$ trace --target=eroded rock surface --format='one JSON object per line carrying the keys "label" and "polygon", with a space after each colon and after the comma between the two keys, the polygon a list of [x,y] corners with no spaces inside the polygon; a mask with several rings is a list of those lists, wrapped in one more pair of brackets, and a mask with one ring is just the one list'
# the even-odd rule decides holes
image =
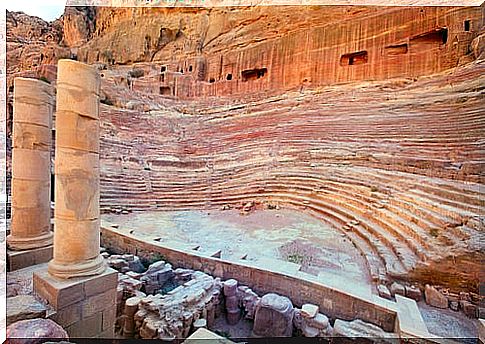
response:
{"label": "eroded rock surface", "polygon": [[363,321],[359,319],[352,321],[346,321],[339,319],[337,319],[334,324],[334,336],[344,337],[352,339],[359,338],[367,338],[373,341],[371,342],[384,343],[395,343],[398,337],[394,334],[383,331],[380,327]]}
{"label": "eroded rock surface", "polygon": [[254,335],[260,337],[288,337],[292,335],[293,327],[292,323],[294,314],[294,309],[291,301],[286,297],[274,293],[270,293],[263,296],[259,301],[256,307],[253,331]]}
{"label": "eroded rock surface", "polygon": [[7,326],[15,322],[22,320],[32,319],[39,318],[45,318],[47,309],[45,305],[38,301],[34,296],[30,295],[20,295],[16,296],[7,298],[7,319],[6,317]]}
{"label": "eroded rock surface", "polygon": [[48,339],[69,339],[66,331],[59,325],[53,321],[48,319],[31,319],[29,320],[22,320],[12,324],[7,327],[7,336],[9,343],[18,344],[39,344],[44,342]]}

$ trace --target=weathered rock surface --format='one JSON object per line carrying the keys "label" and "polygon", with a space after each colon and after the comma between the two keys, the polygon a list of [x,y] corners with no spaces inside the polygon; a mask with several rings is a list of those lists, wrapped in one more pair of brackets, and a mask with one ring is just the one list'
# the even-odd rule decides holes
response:
{"label": "weathered rock surface", "polygon": [[412,286],[406,286],[405,289],[405,296],[414,300],[417,302],[421,301],[422,297],[422,293],[420,289],[418,287]]}
{"label": "weathered rock surface", "polygon": [[476,59],[480,59],[481,60],[485,59],[485,32],[481,32],[471,43],[471,48]]}
{"label": "weathered rock surface", "polygon": [[363,320],[358,319],[350,322],[339,319],[337,319],[334,324],[334,336],[340,337],[353,338],[367,338],[372,339],[373,342],[384,343],[394,343],[398,338],[396,334],[390,333],[384,331],[379,327],[375,325],[368,323],[361,321]]}
{"label": "weathered rock surface", "polygon": [[[201,318],[206,319],[209,325],[213,322],[215,314],[215,309],[219,303],[222,285],[219,279],[215,279],[208,275],[198,271],[191,273],[190,280],[165,294],[161,294],[149,295],[141,300],[138,306],[138,311],[134,314],[135,327],[135,331],[142,338],[149,339],[158,338],[163,339],[186,338],[192,326],[193,322]],[[186,271],[182,271],[178,270],[181,274],[186,275]],[[174,278],[177,280],[177,273]]]}
{"label": "weathered rock surface", "polygon": [[405,287],[402,285],[396,282],[393,282],[390,287],[390,292],[392,296],[396,295],[396,294],[400,295],[405,296]]}
{"label": "weathered rock surface", "polygon": [[15,322],[22,320],[32,319],[39,318],[45,318],[47,309],[45,305],[38,301],[34,296],[30,295],[19,295],[17,296],[7,298],[7,316],[6,318],[7,326]]}
{"label": "weathered rock surface", "polygon": [[28,320],[24,320],[16,322],[8,326],[6,332],[9,343],[16,344],[39,344],[46,341],[46,339],[68,339],[67,333],[60,325],[49,319],[32,319]]}
{"label": "weathered rock surface", "polygon": [[381,284],[377,286],[377,288],[379,296],[388,299],[392,299],[392,297],[391,293],[387,287],[387,286]]}
{"label": "weathered rock surface", "polygon": [[256,307],[260,300],[260,297],[253,291],[249,287],[245,286],[238,286],[237,295],[238,300],[240,307],[244,310],[244,314],[245,319],[254,319],[255,311],[256,311]]}
{"label": "weathered rock surface", "polygon": [[329,319],[324,314],[318,313],[318,306],[309,304],[303,305],[301,310],[299,309],[295,309],[295,315],[294,313],[293,323],[296,329],[300,330],[304,337],[330,337],[333,333],[333,329],[329,322]]}
{"label": "weathered rock surface", "polygon": [[425,289],[425,299],[426,303],[434,307],[441,308],[448,308],[448,299],[434,287],[426,284]]}
{"label": "weathered rock surface", "polygon": [[293,326],[292,321],[293,321],[294,309],[290,300],[286,297],[273,293],[269,293],[262,297],[256,307],[253,331],[254,335],[260,337],[287,337],[292,335]]}

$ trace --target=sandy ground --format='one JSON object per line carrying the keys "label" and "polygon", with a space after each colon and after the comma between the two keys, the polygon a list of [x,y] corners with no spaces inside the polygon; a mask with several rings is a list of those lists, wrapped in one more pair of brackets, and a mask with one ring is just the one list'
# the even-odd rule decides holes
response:
{"label": "sandy ground", "polygon": [[449,309],[444,310],[429,306],[424,302],[420,302],[418,305],[421,313],[430,333],[446,338],[455,338],[457,341],[467,343],[476,343],[476,339],[478,336],[478,320],[469,318],[461,312],[456,312]]}
{"label": "sandy ground", "polygon": [[251,212],[247,215],[241,215],[237,210],[213,211],[146,212],[123,215],[103,215],[103,219],[117,224],[122,228],[133,229],[136,235],[153,237],[154,235],[200,246],[199,251],[208,252],[222,251],[222,258],[239,258],[245,255],[249,261],[264,258],[283,260],[301,264],[303,271],[316,275],[321,272],[338,276],[370,285],[370,279],[363,259],[350,241],[318,220],[306,214],[293,210],[283,209],[281,210],[260,210]]}

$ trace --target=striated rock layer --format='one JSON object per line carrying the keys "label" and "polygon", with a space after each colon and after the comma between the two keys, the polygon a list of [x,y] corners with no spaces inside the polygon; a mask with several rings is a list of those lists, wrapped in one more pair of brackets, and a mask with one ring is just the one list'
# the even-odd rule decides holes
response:
{"label": "striated rock layer", "polygon": [[[345,235],[365,258],[372,279],[388,284],[388,279],[408,279],[433,285],[442,284],[458,289],[478,289],[481,253],[479,244],[484,227],[483,188],[484,180],[483,61],[483,7],[299,7],[284,6],[201,9],[193,8],[69,8],[54,44],[78,59],[98,65],[101,78],[101,204],[102,211],[158,209],[162,210],[207,209],[253,204],[256,209],[266,202],[309,212]],[[9,69],[9,77],[26,71],[38,77],[47,71],[49,81],[55,77],[55,64],[60,53],[35,68],[31,62]],[[11,43],[15,32],[25,32],[8,23]]]}
{"label": "striated rock layer", "polygon": [[[483,225],[483,151],[479,148],[483,137],[483,83],[479,80],[484,70],[483,64],[473,64],[455,71],[416,81],[405,79],[376,83],[365,83],[288,93],[264,99],[251,98],[235,103],[233,98],[206,99],[195,102],[170,102],[154,96],[140,96],[138,102],[154,110],[145,112],[102,105],[102,138],[101,205],[104,211],[121,208],[136,210],[208,209],[242,205],[254,200],[258,204],[269,202],[310,212],[346,236],[366,259],[371,276],[377,281],[393,277],[476,290],[479,278],[479,242]],[[129,97],[129,93],[113,86],[113,97]],[[105,91],[112,84],[106,72]],[[156,111],[156,101],[165,107]]]}

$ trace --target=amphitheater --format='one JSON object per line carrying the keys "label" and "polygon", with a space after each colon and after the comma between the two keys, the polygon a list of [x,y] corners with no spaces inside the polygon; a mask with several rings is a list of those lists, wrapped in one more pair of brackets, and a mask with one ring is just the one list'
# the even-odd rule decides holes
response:
{"label": "amphitheater", "polygon": [[[96,9],[93,30],[82,40],[73,23],[92,20],[86,9],[66,10],[63,35],[71,57],[95,67],[101,80],[99,171],[101,226],[101,244],[111,254],[131,254],[144,259],[157,256],[177,267],[199,270],[224,280],[235,279],[261,295],[274,292],[288,297],[296,306],[312,303],[331,319],[364,320],[390,332],[418,337],[474,337],[482,327],[481,264],[483,259],[484,203],[484,44],[482,7],[301,7],[308,20],[297,20],[298,12],[292,7],[217,9],[205,16],[195,9]],[[10,72],[10,76],[42,77],[56,87],[56,61],[62,56],[50,56],[52,60]],[[435,308],[428,287],[446,299],[444,307]],[[134,41],[124,38],[129,31]]]}

